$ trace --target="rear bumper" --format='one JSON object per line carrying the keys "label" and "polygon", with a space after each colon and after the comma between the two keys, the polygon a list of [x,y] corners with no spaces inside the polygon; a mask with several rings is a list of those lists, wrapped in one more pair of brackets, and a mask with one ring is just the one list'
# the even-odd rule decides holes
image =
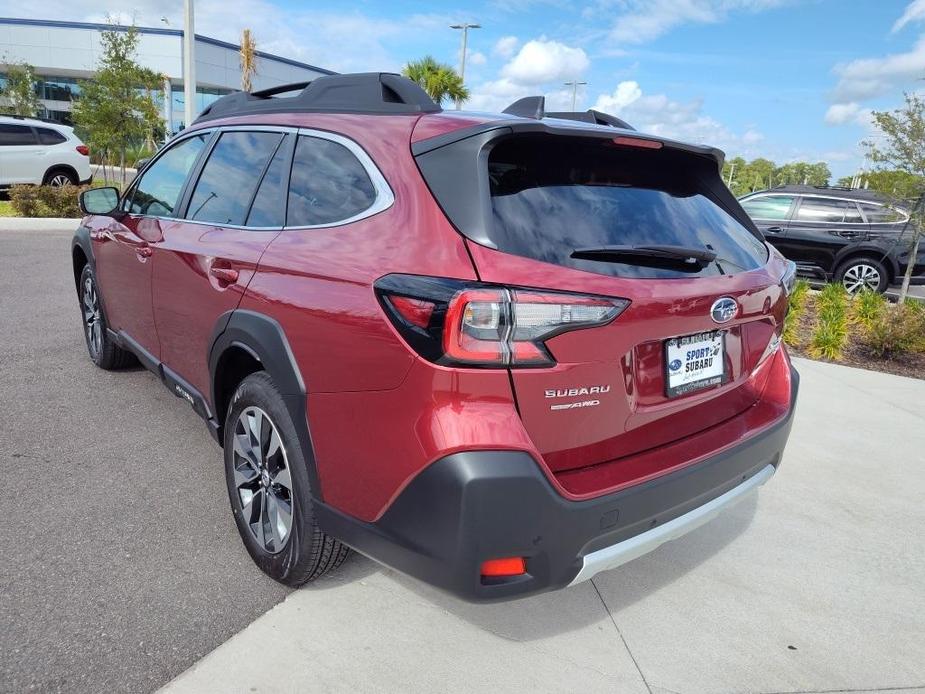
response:
{"label": "rear bumper", "polygon": [[[414,478],[377,522],[365,523],[316,501],[315,514],[322,529],[375,560],[472,601],[502,600],[559,588],[588,579],[596,573],[617,566],[699,526],[770,478],[779,464],[791,428],[798,387],[798,373],[791,369],[790,407],[786,414],[772,425],[738,445],[698,463],[635,486],[585,501],[570,501],[557,492],[532,457],[521,451],[475,451],[452,454],[435,462]],[[484,582],[479,573],[484,560],[512,556],[526,557],[527,575]]]}

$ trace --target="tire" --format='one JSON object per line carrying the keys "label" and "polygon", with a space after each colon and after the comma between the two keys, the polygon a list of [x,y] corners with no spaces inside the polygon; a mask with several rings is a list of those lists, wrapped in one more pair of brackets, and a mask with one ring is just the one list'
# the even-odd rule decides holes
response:
{"label": "tire", "polygon": [[79,181],[74,173],[65,169],[52,169],[45,174],[42,185],[57,187],[65,185],[78,185]]}
{"label": "tire", "polygon": [[261,570],[276,581],[294,587],[315,579],[340,565],[349,553],[349,548],[320,530],[314,518],[309,475],[294,424],[279,392],[267,373],[257,372],[246,377],[235,390],[226,418],[224,430],[224,456],[227,487],[233,514],[239,533],[250,556]]}
{"label": "tire", "polygon": [[847,291],[853,294],[865,289],[881,293],[885,292],[889,284],[889,275],[885,264],[880,260],[871,256],[857,256],[841,263],[835,271],[835,280],[843,284]]}
{"label": "tire", "polygon": [[129,352],[121,348],[113,341],[108,332],[108,324],[100,302],[98,286],[91,266],[87,263],[82,270],[78,286],[78,297],[83,319],[85,341],[91,361],[103,370],[119,370],[135,362],[134,356]]}

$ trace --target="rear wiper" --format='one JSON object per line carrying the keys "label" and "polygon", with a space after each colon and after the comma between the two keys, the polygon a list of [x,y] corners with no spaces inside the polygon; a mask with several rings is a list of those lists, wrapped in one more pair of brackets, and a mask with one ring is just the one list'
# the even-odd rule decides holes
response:
{"label": "rear wiper", "polygon": [[692,272],[696,272],[715,260],[718,254],[706,249],[672,245],[609,245],[598,247],[590,247],[575,249],[569,256],[575,259],[641,265]]}

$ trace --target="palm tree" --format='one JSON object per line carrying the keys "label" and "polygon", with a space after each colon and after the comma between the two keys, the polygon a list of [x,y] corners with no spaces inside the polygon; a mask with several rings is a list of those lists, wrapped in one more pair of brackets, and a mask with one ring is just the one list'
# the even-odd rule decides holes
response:
{"label": "palm tree", "polygon": [[240,59],[242,91],[250,92],[252,87],[252,77],[257,74],[257,65],[256,44],[250,29],[245,28],[242,33],[239,52]]}
{"label": "palm tree", "polygon": [[455,69],[448,65],[437,62],[433,57],[428,55],[419,60],[411,61],[405,65],[402,71],[403,75],[416,82],[424,89],[437,104],[441,104],[446,99],[464,101],[469,98],[469,91],[464,85],[462,79]]}

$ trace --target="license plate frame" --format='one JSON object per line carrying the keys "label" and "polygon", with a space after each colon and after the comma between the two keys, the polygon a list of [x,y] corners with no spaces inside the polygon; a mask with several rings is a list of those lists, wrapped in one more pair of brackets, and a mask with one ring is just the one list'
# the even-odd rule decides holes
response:
{"label": "license plate frame", "polygon": [[[665,383],[665,393],[667,398],[672,399],[721,385],[728,381],[728,368],[726,362],[726,330],[709,330],[703,332],[673,337],[665,340],[663,344],[663,364]],[[695,344],[708,343],[719,344],[719,354],[713,357],[719,357],[720,372],[715,374],[715,365],[711,365],[709,375],[693,380],[672,385],[672,372],[671,365],[672,359],[670,347],[674,346],[679,349]],[[679,368],[673,371],[677,372],[683,369],[685,362],[682,360]]]}

